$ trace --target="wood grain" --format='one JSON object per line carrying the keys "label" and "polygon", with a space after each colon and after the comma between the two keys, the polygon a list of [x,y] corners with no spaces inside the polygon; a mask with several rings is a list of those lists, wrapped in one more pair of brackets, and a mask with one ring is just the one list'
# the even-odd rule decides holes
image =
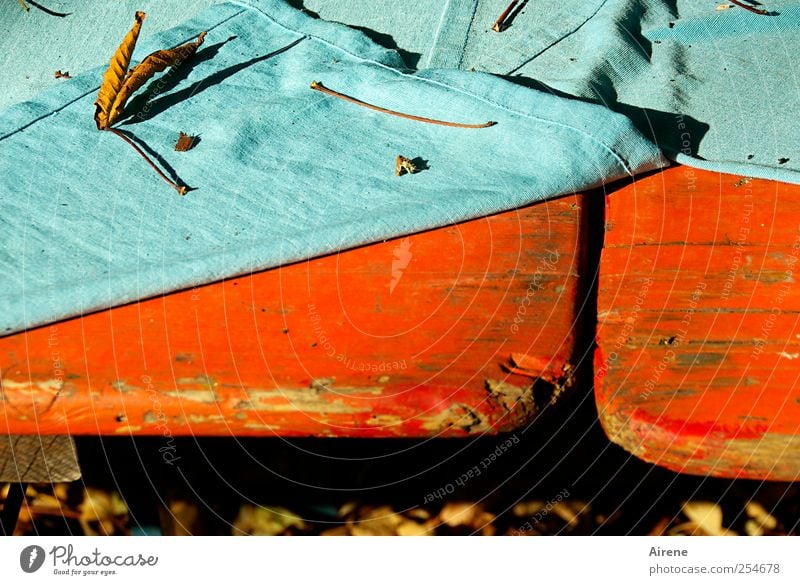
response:
{"label": "wood grain", "polygon": [[507,431],[528,423],[536,416],[531,377],[508,374],[503,367],[513,354],[530,356],[545,378],[559,384],[573,351],[583,296],[581,274],[585,248],[583,196],[577,195],[534,206],[140,302],[0,339],[1,394],[0,433],[138,434],[175,435],[459,436]]}
{"label": "wood grain", "polygon": [[800,477],[800,289],[800,187],[772,182],[676,167],[635,182],[607,196],[605,244],[600,269],[595,390],[601,420],[610,439],[642,458],[677,471],[706,475],[794,480]]}

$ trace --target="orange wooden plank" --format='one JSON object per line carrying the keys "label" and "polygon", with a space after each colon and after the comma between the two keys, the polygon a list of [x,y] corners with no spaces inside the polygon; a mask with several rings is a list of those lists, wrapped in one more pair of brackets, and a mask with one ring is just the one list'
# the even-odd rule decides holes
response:
{"label": "orange wooden plank", "polygon": [[529,422],[536,414],[530,378],[506,373],[502,367],[512,353],[530,357],[545,377],[559,384],[573,352],[582,297],[580,278],[584,246],[583,196],[577,195],[523,209],[156,298],[0,339],[1,379],[0,432],[23,433],[211,435],[452,436],[509,430]]}
{"label": "orange wooden plank", "polygon": [[800,187],[676,167],[628,185],[608,197],[605,244],[600,270],[595,390],[601,420],[610,438],[637,456],[677,471],[721,476],[792,480],[800,477],[800,293],[796,285],[800,272]]}

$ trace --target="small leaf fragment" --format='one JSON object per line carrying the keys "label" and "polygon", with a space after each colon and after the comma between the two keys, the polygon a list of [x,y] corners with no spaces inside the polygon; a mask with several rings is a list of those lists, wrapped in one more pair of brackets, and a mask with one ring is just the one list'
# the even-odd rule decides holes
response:
{"label": "small leaf fragment", "polygon": [[417,172],[417,167],[412,160],[401,155],[398,155],[396,159],[395,176],[401,176],[404,174],[413,174]]}
{"label": "small leaf fragment", "polygon": [[64,79],[68,79],[72,78],[68,71],[63,72],[59,69],[54,73],[54,77],[57,79],[63,78]]}
{"label": "small leaf fragment", "polygon": [[179,137],[176,143],[175,147],[175,151],[182,152],[190,150],[195,146],[197,140],[197,136],[192,136],[187,134],[183,132],[179,132]]}

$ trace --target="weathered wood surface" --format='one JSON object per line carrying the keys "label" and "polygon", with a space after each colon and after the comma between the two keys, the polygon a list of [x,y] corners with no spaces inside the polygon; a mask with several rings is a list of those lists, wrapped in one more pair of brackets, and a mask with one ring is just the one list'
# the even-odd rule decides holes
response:
{"label": "weathered wood surface", "polygon": [[800,478],[800,222],[800,187],[678,167],[642,179],[607,196],[605,244],[600,269],[595,387],[601,422],[612,440],[643,459],[686,473],[789,480]]}
{"label": "weathered wood surface", "polygon": [[502,214],[140,302],[0,339],[0,433],[339,436],[459,436],[506,431],[527,423],[537,415],[529,377],[508,374],[502,367],[514,352],[520,367],[561,384],[577,338],[576,322],[584,297],[581,293],[585,225],[582,195],[578,195]]}

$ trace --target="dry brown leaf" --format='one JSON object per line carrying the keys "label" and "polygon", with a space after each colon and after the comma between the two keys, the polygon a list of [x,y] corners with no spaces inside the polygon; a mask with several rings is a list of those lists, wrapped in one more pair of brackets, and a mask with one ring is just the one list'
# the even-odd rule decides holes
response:
{"label": "dry brown leaf", "polygon": [[382,506],[372,509],[368,509],[361,515],[359,519],[350,523],[350,531],[353,536],[392,536],[397,534],[397,528],[404,519],[389,506]]}
{"label": "dry brown leaf", "polygon": [[441,521],[449,526],[454,527],[471,524],[477,511],[474,504],[467,502],[448,502],[442,509],[439,515]]}
{"label": "dry brown leaf", "polygon": [[59,483],[54,486],[54,495],[60,500],[66,502],[68,498],[69,494],[68,492],[69,488],[69,484],[63,483]]}
{"label": "dry brown leaf", "polygon": [[483,509],[482,505],[465,502],[449,502],[443,507],[439,515],[439,520],[450,527],[454,527],[464,526],[474,531],[479,529],[483,535],[494,535],[495,529],[492,523],[495,519],[495,515]]}
{"label": "dry brown leaf", "polygon": [[130,62],[145,16],[145,12],[136,12],[134,23],[110,61],[109,67],[104,76],[95,105],[95,121],[98,129],[105,130],[112,126],[120,117],[127,101],[133,93],[157,73],[163,71],[168,67],[177,65],[193,55],[203,42],[206,32],[200,33],[196,41],[171,49],[157,51],[149,55],[138,65],[130,67]]}
{"label": "dry brown leaf", "polygon": [[126,504],[116,492],[111,493],[89,487],[84,494],[84,501],[79,505],[80,515],[79,521],[86,535],[111,535],[115,533],[117,527],[123,524],[128,512]]}
{"label": "dry brown leaf", "polygon": [[579,522],[580,515],[589,509],[586,503],[578,501],[566,502],[565,500],[560,502],[554,502],[552,509],[553,513],[558,516],[568,524],[571,528],[575,528]]}
{"label": "dry brown leaf", "polygon": [[189,536],[201,533],[201,512],[197,505],[192,501],[188,501],[181,499],[170,500],[167,508],[161,508],[159,512],[162,534],[166,536]]}
{"label": "dry brown leaf", "polygon": [[411,520],[406,520],[399,523],[396,529],[397,536],[426,536],[431,534],[425,526]]}
{"label": "dry brown leaf", "polygon": [[396,160],[395,175],[400,176],[404,174],[413,174],[417,172],[417,168],[411,159],[398,154]]}
{"label": "dry brown leaf", "polygon": [[348,516],[357,510],[358,506],[357,502],[351,501],[347,502],[341,506],[337,513],[337,517],[344,518]]}
{"label": "dry brown leaf", "polygon": [[670,530],[670,535],[681,534],[692,534],[714,536],[729,536],[736,535],[736,532],[726,529],[723,525],[723,514],[721,508],[715,503],[700,501],[694,502],[685,502],[683,506],[683,512],[690,521],[679,525]]}
{"label": "dry brown leaf", "polygon": [[281,507],[265,507],[246,504],[241,507],[238,515],[233,524],[232,535],[243,535],[241,534],[264,536],[280,535],[290,528],[294,527],[302,530],[306,526],[302,518],[285,508]]}
{"label": "dry brown leaf", "polygon": [[774,516],[773,516],[758,502],[751,501],[746,506],[746,513],[757,523],[760,528],[765,528],[769,530],[773,530],[777,527],[778,523]]}
{"label": "dry brown leaf", "polygon": [[532,516],[546,506],[546,502],[538,500],[532,500],[530,501],[520,502],[515,505],[512,511],[513,515],[520,517]]}
{"label": "dry brown leaf", "polygon": [[130,64],[130,60],[138,38],[145,15],[144,12],[136,11],[133,25],[112,57],[107,71],[105,72],[95,105],[96,109],[94,118],[98,129],[105,129],[112,125],[111,115],[115,101],[121,90]]}
{"label": "dry brown leaf", "polygon": [[405,512],[405,516],[418,520],[426,521],[431,518],[431,514],[426,510],[422,508],[414,508]]}
{"label": "dry brown leaf", "polygon": [[179,137],[177,141],[175,146],[175,150],[179,152],[184,152],[192,149],[195,145],[197,138],[196,136],[187,135],[187,134],[183,132],[179,132]]}
{"label": "dry brown leaf", "polygon": [[764,530],[760,524],[754,520],[750,519],[745,522],[744,529],[745,533],[749,536],[764,536]]}
{"label": "dry brown leaf", "polygon": [[57,509],[62,506],[62,502],[57,498],[55,496],[47,494],[37,494],[30,502],[30,507],[53,508]]}
{"label": "dry brown leaf", "polygon": [[193,55],[204,40],[206,32],[201,32],[195,42],[187,43],[176,48],[158,51],[150,54],[138,65],[130,67],[130,62],[145,16],[145,12],[136,12],[134,23],[110,61],[109,67],[104,76],[95,105],[94,119],[99,130],[107,130],[117,135],[132,147],[160,177],[181,195],[188,193],[188,187],[172,180],[159,168],[137,144],[122,132],[112,127],[119,119],[130,96],[156,74],[171,66],[177,66]]}
{"label": "dry brown leaf", "polygon": [[59,69],[54,73],[54,77],[57,79],[61,78],[65,79],[69,79],[72,77],[71,76],[68,71],[64,72],[63,72]]}

